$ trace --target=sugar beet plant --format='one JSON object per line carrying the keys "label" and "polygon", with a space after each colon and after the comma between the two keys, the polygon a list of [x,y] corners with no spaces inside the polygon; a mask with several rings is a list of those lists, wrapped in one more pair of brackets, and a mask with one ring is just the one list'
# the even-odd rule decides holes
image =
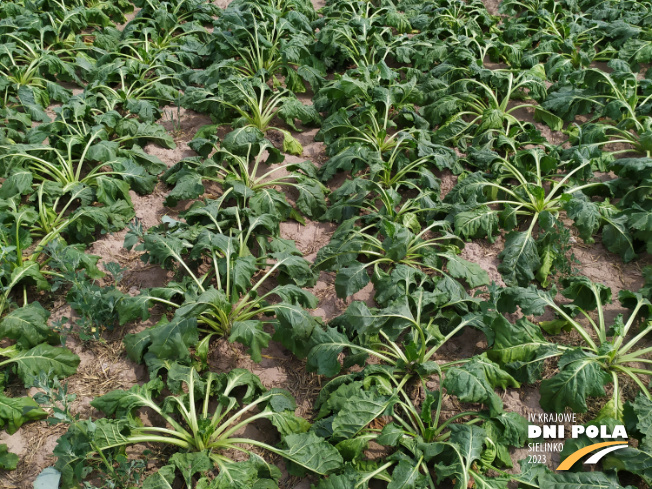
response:
{"label": "sugar beet plant", "polygon": [[300,155],[303,149],[300,143],[284,128],[274,124],[275,118],[279,118],[288,126],[296,130],[295,119],[306,125],[318,125],[320,118],[314,107],[304,105],[292,92],[284,88],[271,89],[261,77],[244,78],[238,75],[222,76],[214,83],[209,86],[205,81],[207,88],[197,88],[185,94],[184,106],[210,114],[219,124],[229,124],[236,128],[254,128],[266,135],[270,131],[275,131],[283,135],[282,147],[284,152]]}
{"label": "sugar beet plant", "polygon": [[545,73],[541,64],[528,70],[522,72],[516,76],[511,72],[492,71],[488,80],[479,81],[472,78],[463,78],[452,83],[445,92],[423,108],[424,117],[434,126],[438,126],[435,135],[435,142],[453,142],[463,149],[472,146],[488,145],[502,147],[511,152],[521,145],[531,142],[541,142],[536,129],[530,124],[521,121],[513,113],[529,108],[534,110],[535,120],[544,121],[554,129],[562,129],[562,120],[536,103],[546,98]]}
{"label": "sugar beet plant", "polygon": [[312,54],[309,48],[313,40],[313,29],[310,22],[316,19],[316,14],[311,5],[304,1],[290,2],[254,2],[246,0],[231,2],[217,21],[217,28],[211,41],[213,66],[227,65],[234,68],[247,78],[266,73],[266,80],[276,87],[282,84],[295,93],[306,92],[304,81],[316,88],[325,70]]}
{"label": "sugar beet plant", "polygon": [[569,271],[564,240],[568,241],[568,234],[564,237],[565,228],[558,218],[564,209],[572,219],[582,238],[589,242],[605,220],[611,224],[609,213],[601,214],[598,205],[593,204],[589,196],[591,189],[601,188],[602,184],[591,180],[591,160],[560,162],[553,156],[539,149],[521,151],[509,159],[490,152],[470,153],[484,170],[464,175],[443,201],[451,207],[448,218],[454,224],[455,232],[464,237],[487,237],[491,240],[500,227],[508,231],[500,257],[502,262],[498,268],[507,284],[526,285],[535,278],[546,287],[553,271]]}
{"label": "sugar beet plant", "polygon": [[344,314],[332,320],[326,329],[315,330],[305,350],[308,354],[307,368],[329,376],[339,373],[341,366],[338,360],[343,354],[345,367],[357,364],[363,366],[368,358],[373,358],[387,366],[400,382],[419,383],[438,376],[440,383],[449,393],[457,396],[463,401],[484,403],[494,412],[500,411],[500,398],[494,393],[494,388],[516,387],[519,383],[484,355],[443,363],[437,361],[442,350],[448,347],[455,339],[472,328],[484,330],[483,317],[476,303],[470,297],[460,298],[453,302],[441,303],[442,297],[421,287],[410,289],[411,297],[401,297],[393,301],[386,307],[377,309],[368,307],[362,302],[354,301]]}
{"label": "sugar beet plant", "polygon": [[[284,155],[268,141],[263,139],[247,145],[246,153],[240,155],[244,148],[238,145],[236,139],[227,136],[220,146],[201,136],[205,133],[201,131],[193,139],[194,147],[204,155],[212,153],[208,158],[201,160],[196,158],[183,160],[165,173],[162,177],[164,181],[174,184],[175,188],[167,196],[166,203],[175,204],[179,199],[198,198],[205,190],[205,183],[214,182],[231,192],[230,197],[235,198],[239,206],[252,208],[258,212],[273,215],[280,221],[284,221],[291,217],[297,221],[306,223],[301,214],[313,219],[320,218],[326,211],[325,187],[317,180],[317,168],[309,161],[298,163],[284,163]],[[289,203],[285,195],[278,188],[292,190],[298,193],[296,208]],[[214,129],[213,125],[208,127],[208,132]]]}
{"label": "sugar beet plant", "polygon": [[[524,314],[542,315],[548,308],[554,312],[555,319],[534,324],[524,317],[513,324],[500,314],[496,314],[489,320],[494,333],[494,345],[488,356],[501,364],[517,378],[525,382],[532,382],[541,377],[544,361],[556,360],[559,372],[541,383],[541,405],[546,411],[562,412],[567,405],[577,412],[587,412],[587,398],[606,396],[605,386],[612,386],[610,397],[601,414],[614,419],[622,419],[624,400],[621,387],[624,382],[633,382],[648,399],[651,395],[647,386],[652,372],[647,366],[650,362],[647,356],[650,350],[645,341],[646,336],[652,329],[649,319],[651,308],[649,300],[642,294],[624,290],[619,293],[620,303],[632,312],[625,320],[621,314],[608,322],[604,309],[611,301],[611,290],[584,277],[570,277],[563,282],[562,294],[572,301],[564,304],[556,303],[551,292],[539,290],[532,286],[525,288],[515,287],[501,290],[495,298],[498,312],[515,313],[517,304]],[[581,339],[576,346],[549,341],[546,334],[555,335],[564,331],[576,333]]]}
{"label": "sugar beet plant", "polygon": [[613,60],[608,63],[613,72],[609,73],[594,69],[588,69],[574,75],[578,78],[572,82],[559,83],[557,88],[542,105],[566,120],[571,120],[578,114],[594,113],[596,119],[601,118],[595,125],[591,126],[591,131],[580,130],[579,144],[602,147],[607,144],[622,143],[626,147],[613,153],[633,152],[649,157],[651,152],[650,139],[652,132],[652,119],[650,115],[650,101],[652,96],[649,92],[647,80],[638,81],[637,76],[623,60]]}
{"label": "sugar beet plant", "polygon": [[[0,321],[0,336],[5,344],[0,351],[1,387],[3,391],[0,395],[0,426],[10,434],[14,433],[25,423],[45,418],[48,414],[29,396],[22,397],[5,395],[5,388],[17,377],[26,389],[34,386],[38,378],[44,376],[62,378],[74,374],[80,361],[79,357],[66,348],[59,346],[60,338],[47,323],[50,314],[37,302],[32,302],[24,306],[13,310]],[[2,468],[15,468],[15,461],[12,467]]]}
{"label": "sugar beet plant", "polygon": [[[256,375],[240,368],[220,374],[210,372],[200,376],[193,367],[177,366],[168,371],[167,384],[157,377],[142,386],[135,386],[128,390],[116,390],[95,399],[92,405],[108,417],[95,420],[84,420],[73,423],[66,434],[60,438],[54,454],[58,456],[56,467],[62,473],[62,488],[76,487],[96,468],[101,467],[110,474],[113,470],[112,462],[119,452],[132,445],[153,444],[171,445],[179,450],[166,464],[144,482],[146,487],[170,487],[178,471],[188,487],[231,487],[235,484],[243,488],[274,487],[281,474],[279,469],[259,455],[260,450],[286,458],[291,471],[297,474],[308,472],[324,475],[339,467],[342,459],[337,450],[313,433],[307,432],[311,424],[294,414],[296,406],[290,393],[281,389],[265,389]],[[281,438],[280,444],[263,442],[240,434],[241,430],[259,420],[266,420],[274,426]],[[156,426],[143,425],[141,414],[145,407],[160,416],[162,423]],[[249,458],[243,462],[232,458],[234,453],[241,452]],[[217,473],[212,482],[202,476],[210,472]],[[172,393],[164,397],[160,393],[166,386]]]}
{"label": "sugar beet plant", "polygon": [[[51,128],[51,146],[35,144],[2,146],[0,158],[4,165],[2,174],[8,176],[0,188],[0,220],[4,226],[0,232],[3,254],[1,278],[0,314],[5,307],[13,289],[20,284],[26,299],[26,285],[36,285],[40,290],[48,288],[46,277],[52,273],[44,268],[43,254],[49,244],[65,240],[72,244],[91,241],[99,231],[103,233],[122,229],[133,216],[130,187],[141,193],[151,192],[156,180],[152,173],[160,171],[162,161],[148,157],[138,146],[120,148],[120,138],[109,142],[110,132],[101,127],[89,134],[84,131],[84,126],[68,124],[58,120]],[[95,267],[95,260],[83,253],[77,253],[84,258],[80,262],[84,268]],[[38,132],[28,131],[28,137],[42,137]]]}
{"label": "sugar beet plant", "polygon": [[394,273],[398,265],[404,265],[421,269],[432,275],[432,279],[442,290],[454,294],[453,290],[465,290],[455,279],[461,279],[473,287],[485,284],[488,279],[486,273],[480,267],[457,256],[462,243],[448,231],[446,222],[436,221],[416,234],[400,223],[393,222],[381,214],[369,214],[360,227],[355,216],[340,225],[328,245],[319,250],[314,266],[316,270],[337,270],[335,285],[338,296],[347,297],[357,292],[371,281],[378,282],[386,275]]}
{"label": "sugar beet plant", "polygon": [[[106,229],[110,229],[111,225],[122,222],[122,226],[129,217],[129,209],[119,205],[107,206],[107,209],[92,207],[78,209],[73,213],[65,215],[66,205],[61,213],[57,214],[44,201],[44,186],[38,186],[37,207],[21,203],[21,194],[29,191],[31,174],[27,172],[17,172],[6,180],[2,188],[7,194],[16,191],[10,198],[0,200],[0,222],[3,226],[0,232],[0,241],[2,261],[0,268],[0,313],[4,312],[14,302],[28,303],[28,289],[47,290],[50,286],[48,278],[57,274],[46,267],[49,261],[45,254],[49,246],[65,247],[70,257],[74,256],[79,267],[87,270],[90,277],[98,278],[103,275],[96,266],[98,258],[84,253],[78,246],[72,245],[66,246],[63,236],[87,236],[95,231],[99,225],[104,225]],[[72,192],[72,198],[84,193],[81,187]]]}
{"label": "sugar beet plant", "polygon": [[[164,318],[155,326],[125,338],[128,354],[136,361],[146,360],[151,369],[158,370],[164,361],[191,362],[190,347],[205,361],[212,337],[226,336],[247,346],[254,360],[261,361],[261,348],[266,347],[271,337],[263,326],[283,327],[290,330],[294,339],[307,338],[317,323],[306,310],[316,307],[316,297],[301,288],[315,284],[315,278],[308,263],[290,241],[278,239],[278,222],[272,214],[256,214],[253,210],[224,206],[230,196],[228,191],[219,199],[196,205],[184,214],[185,221],[168,221],[157,227],[145,230],[138,225],[131,226],[125,242],[128,249],[139,243],[136,249],[144,251],[143,260],[173,269],[176,279],[165,287],[143,290],[140,295],[133,297],[125,295],[116,302],[115,309],[121,323],[149,317],[149,308],[158,303],[175,311],[171,319]],[[279,282],[273,286],[272,277]]]}
{"label": "sugar beet plant", "polygon": [[[313,428],[329,438],[342,455],[347,464],[341,474],[330,477],[319,484],[317,488],[325,488],[336,481],[344,487],[366,487],[372,479],[433,489],[446,481],[464,487],[473,484],[479,487],[501,487],[511,479],[519,480],[518,476],[509,476],[498,467],[512,467],[508,446],[521,446],[526,439],[526,420],[517,414],[503,412],[501,402],[494,406],[497,410],[466,410],[449,417],[445,413],[450,397],[442,390],[429,391],[423,384],[424,399],[418,402],[410,392],[409,377],[398,377],[392,368],[368,366],[362,373],[342,376],[325,385],[317,401],[319,417]],[[372,441],[393,452],[390,456],[380,460],[368,460],[364,453]],[[499,473],[498,477],[486,474],[490,470]]]}
{"label": "sugar beet plant", "polygon": [[[339,377],[324,386],[317,401],[318,418],[312,429],[328,438],[340,452],[345,463],[342,470],[317,484],[316,489],[330,489],[334,487],[371,487],[381,481],[388,482],[387,487],[408,486],[432,489],[446,484],[454,487],[503,488],[512,486],[522,488],[567,487],[572,484],[581,487],[594,487],[598,484],[609,484],[610,478],[605,474],[598,472],[552,472],[544,465],[521,463],[521,473],[506,472],[513,466],[508,449],[523,445],[527,438],[527,420],[515,413],[504,412],[500,402],[495,406],[498,410],[481,410],[474,407],[458,409],[452,416],[447,413],[451,397],[442,389],[429,390],[422,385],[423,393],[419,401],[409,391],[406,378],[397,378],[393,369],[380,366],[367,366],[363,372]],[[379,459],[367,459],[366,452],[372,442],[391,452],[389,456]]]}

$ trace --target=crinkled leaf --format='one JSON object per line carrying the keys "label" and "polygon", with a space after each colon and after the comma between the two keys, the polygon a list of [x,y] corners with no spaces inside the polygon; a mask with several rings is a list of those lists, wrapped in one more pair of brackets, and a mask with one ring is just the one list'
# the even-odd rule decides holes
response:
{"label": "crinkled leaf", "polygon": [[529,232],[510,232],[505,239],[504,249],[498,257],[502,260],[498,268],[503,276],[504,281],[509,285],[519,285],[524,286],[528,284],[535,278],[535,274],[541,264],[535,240]]}
{"label": "crinkled leaf", "polygon": [[0,337],[6,337],[15,340],[18,347],[22,349],[27,349],[45,342],[52,344],[59,344],[59,335],[48,326],[47,321],[50,315],[38,302],[33,302],[25,306],[15,310],[4,317],[0,324]]}
{"label": "crinkled leaf", "polygon": [[[334,471],[342,465],[343,459],[337,450],[327,442],[313,433],[302,433],[285,436],[284,441],[287,448],[282,450],[278,450],[278,453],[294,465],[318,474],[324,475]],[[300,473],[304,470],[295,471],[294,472]]]}
{"label": "crinkled leaf", "polygon": [[581,349],[578,348],[565,352],[558,362],[560,372],[549,379],[543,381],[540,388],[541,396],[540,404],[548,412],[563,412],[567,405],[577,412],[586,412],[588,408],[586,402],[588,396],[605,396],[604,386],[611,382],[611,375],[601,367],[596,356]]}
{"label": "crinkled leaf", "polygon": [[13,434],[24,424],[28,422],[46,418],[49,414],[38,406],[35,401],[29,397],[11,398],[0,394],[0,428],[4,428],[9,434]]}
{"label": "crinkled leaf", "polygon": [[229,340],[231,342],[237,341],[248,347],[247,354],[248,352],[254,362],[259,362],[262,360],[261,349],[267,347],[272,336],[263,330],[263,322],[258,320],[247,320],[245,321],[237,321],[233,323]]}

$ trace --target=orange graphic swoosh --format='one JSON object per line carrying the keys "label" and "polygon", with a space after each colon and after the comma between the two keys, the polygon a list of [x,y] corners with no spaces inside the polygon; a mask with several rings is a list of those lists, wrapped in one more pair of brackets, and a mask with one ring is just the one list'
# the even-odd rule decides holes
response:
{"label": "orange graphic swoosh", "polygon": [[598,443],[590,445],[578,450],[569,456],[557,467],[556,471],[561,471],[570,469],[580,458],[589,453],[599,448],[605,447],[618,444],[627,444],[627,442],[619,441],[615,441],[611,442],[606,442]]}

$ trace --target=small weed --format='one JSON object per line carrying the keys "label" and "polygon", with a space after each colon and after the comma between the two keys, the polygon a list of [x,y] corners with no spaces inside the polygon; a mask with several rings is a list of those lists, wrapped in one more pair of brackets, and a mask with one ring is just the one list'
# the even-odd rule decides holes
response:
{"label": "small weed", "polygon": [[70,406],[77,398],[76,394],[68,394],[68,383],[61,383],[58,378],[42,372],[34,381],[34,387],[43,390],[32,397],[41,407],[52,410],[52,415],[47,418],[48,424],[52,425],[60,423],[72,423],[78,419],[79,415],[73,415],[70,410]]}
{"label": "small weed", "polygon": [[168,121],[172,123],[172,127],[173,137],[178,138],[181,134],[182,130],[181,125],[181,112],[180,114],[181,106],[181,92],[179,92],[176,102],[176,111],[172,110],[166,110],[164,113]]}
{"label": "small weed", "polygon": [[104,472],[97,478],[104,482],[100,486],[96,485],[92,482],[85,481],[82,489],[127,489],[139,487],[143,480],[148,461],[147,456],[150,452],[146,450],[143,454],[145,459],[130,460],[123,454],[118,454],[113,461],[107,460],[110,465],[107,472]]}

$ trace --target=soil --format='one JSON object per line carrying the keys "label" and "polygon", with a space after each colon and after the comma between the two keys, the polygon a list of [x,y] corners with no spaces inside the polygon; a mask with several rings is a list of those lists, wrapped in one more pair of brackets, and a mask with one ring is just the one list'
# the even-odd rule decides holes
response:
{"label": "soil", "polygon": [[[157,317],[106,333],[100,342],[81,342],[72,334],[66,344],[82,359],[78,372],[66,380],[69,392],[77,396],[72,405],[72,412],[82,417],[100,415],[89,405],[93,398],[115,389],[126,389],[149,380],[146,368],[127,359],[122,341],[125,334],[137,332],[155,323]],[[259,364],[253,363],[242,348],[223,339],[216,342],[209,356],[210,367],[217,372],[238,368],[248,368],[258,375],[266,387],[281,387],[289,390],[297,400],[297,414],[310,419],[314,416],[312,407],[325,378],[306,372],[305,362],[294,357],[279,344],[272,342],[263,352],[264,358]],[[65,425],[51,426],[43,421],[28,424],[12,435],[0,432],[0,443],[7,443],[9,450],[21,456],[17,470],[0,474],[0,488],[29,488],[40,471],[56,462],[52,452],[59,436],[65,432]],[[636,290],[643,284],[642,267],[652,262],[647,254],[635,262],[624,264],[619,257],[607,251],[598,240],[595,244],[585,244],[576,236],[572,251],[578,262],[576,268],[592,280],[611,287],[614,299],[622,289]],[[164,285],[170,277],[167,271],[143,263],[139,258],[140,253],[124,249],[122,245],[126,231],[100,237],[90,248],[88,252],[101,256],[100,264],[115,262],[127,268],[121,288],[134,295],[142,288]],[[165,149],[149,143],[144,150],[157,156],[169,166],[195,154],[187,145],[199,128],[212,122],[208,116],[170,106],[163,109],[164,118],[160,122],[178,143],[176,149]],[[319,249],[327,244],[336,226],[330,223],[308,221],[303,225],[293,221],[280,224],[282,237],[294,240],[309,262],[314,260]],[[369,285],[348,300],[338,299],[335,293],[333,273],[322,272],[316,285],[311,290],[319,299],[319,305],[312,313],[327,321],[342,313],[352,300],[361,300],[373,306],[373,287]],[[143,196],[131,193],[137,217],[145,228],[156,225],[164,215],[175,216],[190,203],[182,202],[174,209],[162,204],[169,189],[160,182],[151,195]],[[492,243],[482,239],[467,243],[461,257],[481,265],[498,285],[505,285],[497,268],[504,238],[499,237]],[[537,385],[502,392],[505,409],[524,415],[542,413]],[[305,148],[301,157],[287,157],[291,161],[310,159],[318,166],[326,160],[323,143],[314,141],[315,129],[293,134]],[[442,352],[450,358],[473,355],[487,346],[481,337],[463,337],[456,348]],[[281,488],[309,489],[312,478],[299,479],[289,476],[284,472]],[[51,321],[74,315],[63,299],[59,299],[54,305]],[[442,195],[455,185],[456,177],[449,172],[440,172]],[[545,126],[535,123],[552,143],[559,144],[564,140],[561,133],[553,133]],[[611,317],[626,312],[616,301],[607,308]],[[490,14],[498,15],[498,0],[484,0]],[[266,426],[257,425],[254,437],[266,438]],[[149,465],[162,463],[156,458],[169,455],[155,450]],[[513,459],[519,460],[527,456],[527,447],[515,451]],[[326,0],[312,0],[316,9],[324,6]],[[531,121],[531,113],[523,111],[519,116]],[[229,0],[217,0],[216,4],[224,8]],[[555,465],[560,461],[554,455],[550,462]],[[135,13],[128,16],[130,21]]]}

